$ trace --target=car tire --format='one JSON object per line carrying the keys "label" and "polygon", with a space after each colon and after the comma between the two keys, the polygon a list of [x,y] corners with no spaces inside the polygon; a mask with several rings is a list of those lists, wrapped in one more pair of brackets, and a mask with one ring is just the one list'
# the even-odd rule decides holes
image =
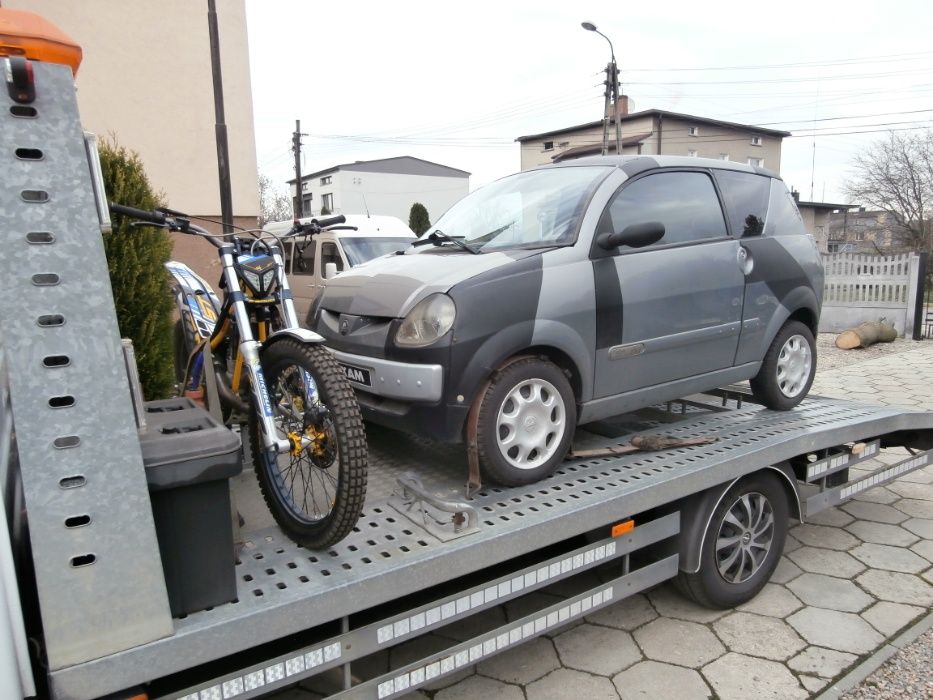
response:
{"label": "car tire", "polygon": [[750,600],[763,588],[775,570],[782,554],[788,528],[789,508],[786,492],[776,476],[765,473],[759,473],[742,480],[729,488],[713,512],[705,531],[701,548],[699,570],[694,573],[680,572],[675,580],[676,587],[685,595],[701,605],[711,608],[733,608]]}
{"label": "car tire", "polygon": [[758,373],[750,382],[754,398],[768,408],[776,410],[788,410],[799,404],[809,391],[815,376],[817,359],[816,347],[812,331],[800,321],[789,321],[781,329],[775,337],[765,356]]}
{"label": "car tire", "polygon": [[567,377],[561,369],[547,360],[530,357],[513,362],[497,372],[481,400],[477,428],[478,453],[484,474],[491,480],[506,486],[515,486],[533,483],[552,473],[563,460],[570,446],[576,425],[577,414],[574,394]]}

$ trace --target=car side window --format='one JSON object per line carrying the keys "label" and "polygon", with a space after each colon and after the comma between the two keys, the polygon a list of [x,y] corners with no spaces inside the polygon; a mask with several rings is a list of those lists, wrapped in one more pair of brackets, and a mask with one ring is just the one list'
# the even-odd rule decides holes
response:
{"label": "car side window", "polygon": [[733,235],[740,237],[761,235],[764,231],[772,178],[765,176],[744,172],[724,170],[716,170],[716,177],[723,195]]}
{"label": "car side window", "polygon": [[614,231],[619,232],[631,225],[652,222],[661,222],[665,228],[665,235],[656,245],[669,245],[727,236],[725,221],[713,183],[707,174],[698,172],[668,172],[648,175],[629,184],[618,192],[609,206],[609,214]]}
{"label": "car side window", "polygon": [[338,273],[344,269],[343,262],[336,244],[329,242],[324,242],[321,247],[321,271],[323,275],[326,269],[326,265],[331,262],[335,262]]}
{"label": "car side window", "polygon": [[310,275],[314,274],[315,253],[317,246],[317,241],[313,239],[309,239],[305,241],[296,241],[293,243],[292,266],[291,268],[292,274],[305,275]]}
{"label": "car side window", "polygon": [[772,182],[768,216],[765,229],[766,236],[799,235],[805,235],[807,232],[796,204],[791,194],[783,182],[775,179]]}

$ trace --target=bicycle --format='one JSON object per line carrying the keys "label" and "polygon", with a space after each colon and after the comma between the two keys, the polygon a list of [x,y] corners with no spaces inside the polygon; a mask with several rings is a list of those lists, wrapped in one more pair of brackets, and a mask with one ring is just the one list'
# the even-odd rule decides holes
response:
{"label": "bicycle", "polygon": [[343,222],[344,216],[299,223],[280,237],[258,230],[215,235],[192,223],[186,215],[167,209],[147,211],[110,203],[111,211],[151,225],[205,238],[217,248],[222,265],[220,299],[206,282],[181,263],[166,264],[175,279],[175,294],[179,307],[182,338],[176,325],[176,362],[187,354],[184,365],[182,393],[206,387],[209,406],[219,405],[228,421],[235,410],[247,416],[251,456],[264,500],[278,525],[295,542],[309,548],[325,548],[343,539],[356,525],[365,499],[368,453],[362,418],[352,389],[319,335],[300,327],[285,272],[281,241],[296,236],[313,236],[327,226]]}

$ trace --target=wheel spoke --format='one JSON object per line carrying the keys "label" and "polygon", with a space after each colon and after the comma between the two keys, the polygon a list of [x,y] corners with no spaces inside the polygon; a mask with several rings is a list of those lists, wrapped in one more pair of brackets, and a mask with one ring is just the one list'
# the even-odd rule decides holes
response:
{"label": "wheel spoke", "polygon": [[736,546],[728,556],[723,560],[719,562],[719,570],[724,577],[727,577],[729,572],[742,553],[742,549],[740,546]]}
{"label": "wheel spoke", "polygon": [[741,535],[732,536],[726,537],[721,536],[717,539],[716,548],[717,551],[736,545],[741,539]]}

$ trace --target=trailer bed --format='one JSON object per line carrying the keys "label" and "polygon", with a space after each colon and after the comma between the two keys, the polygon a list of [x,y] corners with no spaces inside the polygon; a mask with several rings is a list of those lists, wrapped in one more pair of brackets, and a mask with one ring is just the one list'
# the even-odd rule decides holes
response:
{"label": "trailer bed", "polygon": [[[354,613],[503,562],[569,538],[803,454],[899,431],[933,431],[933,414],[812,397],[791,412],[773,412],[708,396],[649,409],[594,426],[603,434],[578,430],[577,448],[624,444],[634,432],[717,438],[713,444],[665,451],[569,461],[550,478],[529,486],[514,488],[486,487],[470,503],[479,515],[478,530],[443,542],[390,503],[401,475],[414,474],[433,495],[462,501],[466,470],[465,450],[370,426],[370,481],[364,513],[354,533],[328,551],[310,551],[293,544],[274,526],[249,529],[270,520],[248,515],[237,570],[238,601],[175,620],[175,635],[96,660],[52,672],[55,691],[65,697],[92,697],[108,690],[100,686],[127,687],[217,659]],[[257,497],[251,476],[244,475],[234,492],[246,506]]]}

